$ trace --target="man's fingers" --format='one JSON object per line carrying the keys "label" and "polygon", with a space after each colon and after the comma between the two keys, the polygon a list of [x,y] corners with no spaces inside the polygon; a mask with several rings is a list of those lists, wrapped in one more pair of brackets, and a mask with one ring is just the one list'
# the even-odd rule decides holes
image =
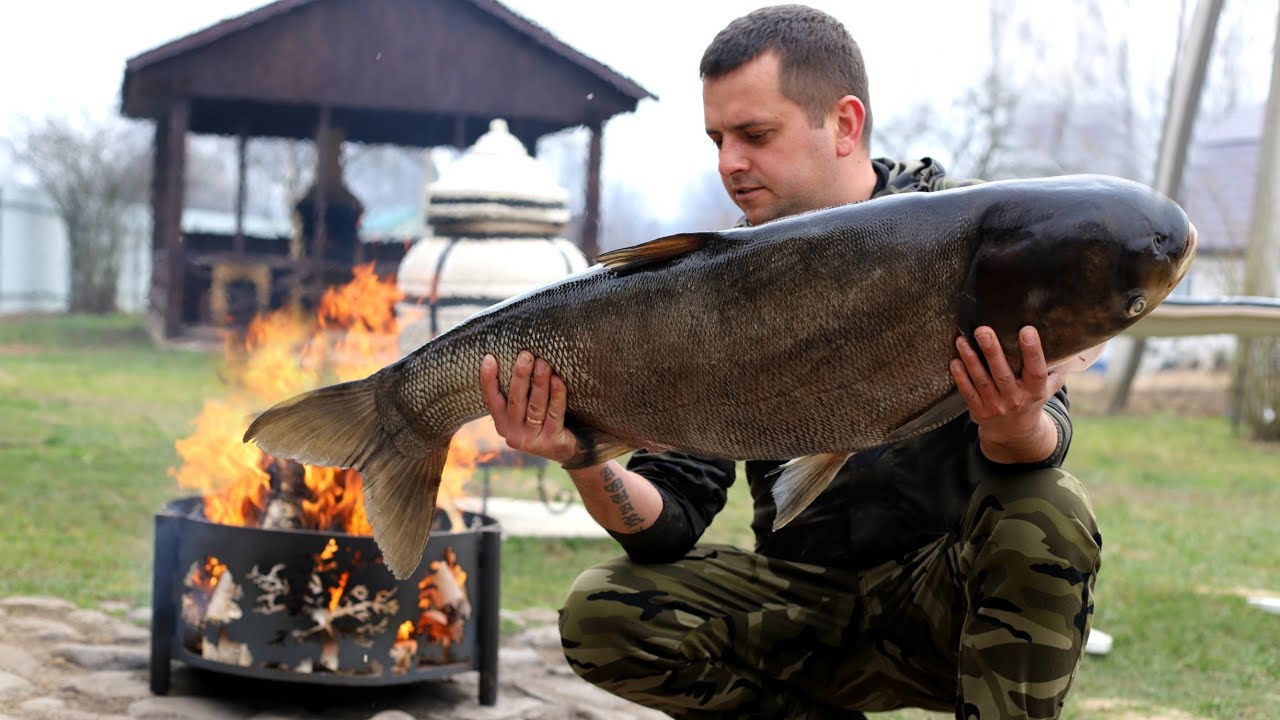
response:
{"label": "man's fingers", "polygon": [[1034,327],[1028,326],[1021,329],[1019,337],[1023,362],[1021,381],[1030,388],[1036,389],[1045,387],[1048,379],[1048,372],[1047,363],[1037,331]]}
{"label": "man's fingers", "polygon": [[550,367],[546,360],[536,359],[534,364],[532,382],[525,414],[525,422],[535,426],[544,424],[548,403],[549,389]]}
{"label": "man's fingers", "polygon": [[990,376],[1002,394],[1010,394],[1017,391],[1018,379],[1009,365],[997,336],[992,329],[984,327],[975,331],[975,336],[981,348],[990,371]]}
{"label": "man's fingers", "polygon": [[981,396],[985,402],[987,395],[992,389],[992,382],[982,361],[967,340],[962,336],[957,339],[956,346],[965,369],[967,378],[975,393]]}
{"label": "man's fingers", "polygon": [[983,400],[971,381],[965,364],[959,360],[952,360],[949,367],[952,376],[960,393],[965,400],[971,413],[978,411],[983,407]]}
{"label": "man's fingers", "polygon": [[525,422],[533,363],[533,355],[526,351],[520,351],[512,371],[512,375],[507,396],[507,404],[506,417],[509,428],[514,429]]}
{"label": "man's fingers", "polygon": [[567,405],[567,387],[561,378],[553,375],[550,380],[550,387],[549,400],[546,415],[546,423],[554,430],[563,426]]}
{"label": "man's fingers", "polygon": [[498,434],[505,437],[506,431],[505,413],[507,401],[499,386],[497,360],[491,355],[487,355],[483,358],[480,370],[480,377],[482,397],[487,409],[492,417]]}
{"label": "man's fingers", "polygon": [[560,444],[570,446],[570,449],[576,452],[576,437],[564,427],[564,423],[567,404],[567,387],[560,377],[552,375],[550,383],[550,395],[546,418],[545,432],[556,442]]}

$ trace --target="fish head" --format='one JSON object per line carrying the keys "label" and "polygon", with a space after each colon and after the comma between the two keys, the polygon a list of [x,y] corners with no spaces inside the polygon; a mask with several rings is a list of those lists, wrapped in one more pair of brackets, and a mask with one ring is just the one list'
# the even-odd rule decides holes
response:
{"label": "fish head", "polygon": [[1021,356],[1016,334],[1026,324],[1036,327],[1050,366],[1107,341],[1150,314],[1183,279],[1195,255],[1198,241],[1196,230],[1178,204],[1141,184],[1106,176],[1070,176],[1023,183],[991,204],[977,221],[977,245],[960,298],[958,319],[961,330],[970,335],[977,326],[989,325],[996,331],[1014,370],[1020,370]]}

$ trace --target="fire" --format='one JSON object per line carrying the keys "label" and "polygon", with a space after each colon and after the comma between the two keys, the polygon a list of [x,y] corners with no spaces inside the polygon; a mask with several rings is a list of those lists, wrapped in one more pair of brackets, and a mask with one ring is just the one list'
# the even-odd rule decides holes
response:
{"label": "fire", "polygon": [[399,627],[396,637],[397,641],[405,641],[410,640],[413,638],[415,631],[415,626],[413,622],[406,620]]}
{"label": "fire", "polygon": [[303,500],[305,517],[332,518],[335,524],[349,534],[372,535],[372,527],[368,521],[363,500],[362,481],[357,471],[306,466],[304,482],[313,500]]}
{"label": "fire", "polygon": [[[373,532],[365,509],[360,474],[354,470],[303,466],[266,455],[254,445],[241,442],[244,429],[255,414],[284,398],[331,383],[362,378],[399,358],[399,329],[393,306],[402,297],[392,280],[379,280],[371,264],[356,267],[352,282],[326,291],[312,319],[286,309],[256,316],[239,344],[228,342],[224,375],[229,390],[224,398],[208,400],[194,422],[194,433],[174,443],[182,464],[169,472],[182,488],[202,493],[206,517],[213,522],[235,525],[261,526],[279,518],[297,522],[293,527],[368,535]],[[478,464],[491,457],[495,451],[479,449],[484,443],[494,448],[496,436],[489,421],[467,425],[454,438],[437,501],[456,523],[461,519],[453,505]],[[273,513],[273,497],[293,494],[297,501]]]}
{"label": "fire", "polygon": [[227,566],[214,556],[207,556],[204,566],[197,568],[193,567],[188,579],[188,584],[192,587],[205,593],[211,593],[217,586],[222,576],[227,571]]}
{"label": "fire", "polygon": [[340,574],[337,584],[327,589],[330,595],[330,600],[328,608],[331,612],[337,608],[348,583],[350,576],[350,572],[344,572]]}
{"label": "fire", "polygon": [[466,589],[467,572],[458,564],[456,554],[452,548],[446,548],[444,559],[430,563],[431,571],[418,584],[420,616],[415,628],[417,633],[446,646],[461,640],[465,624],[471,613],[471,607]]}

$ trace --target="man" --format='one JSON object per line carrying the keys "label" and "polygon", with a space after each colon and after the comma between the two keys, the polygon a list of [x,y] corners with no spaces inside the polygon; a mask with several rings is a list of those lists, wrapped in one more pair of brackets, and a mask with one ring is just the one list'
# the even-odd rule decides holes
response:
{"label": "man", "polygon": [[[775,511],[769,490],[780,459],[747,461],[744,468],[754,502],[755,550],[695,545],[735,479],[734,461],[638,450],[625,468],[615,461],[569,472],[588,510],[620,543],[628,555],[583,572],[569,593],[560,619],[565,656],[580,676],[614,693],[681,718],[849,717],[906,706],[955,711],[960,718],[1057,718],[1083,651],[1091,617],[1101,541],[1087,496],[1076,479],[1059,469],[1072,435],[1062,376],[1049,370],[1034,329],[1022,331],[1023,374],[1015,377],[988,327],[974,333],[991,371],[962,337],[951,370],[969,413],[922,437],[853,456],[825,492],[786,527],[770,531]],[[809,210],[901,192],[939,190],[957,185],[930,159],[908,165],[870,160],[871,111],[861,53],[843,26],[823,13],[799,5],[760,9],[729,24],[708,46],[701,63],[706,131],[719,150],[719,171],[730,195],[752,225]],[[577,439],[563,427],[567,389],[547,364],[522,353],[505,397],[498,387],[496,361],[486,357],[480,377],[497,429],[512,447],[562,463],[574,454]]]}

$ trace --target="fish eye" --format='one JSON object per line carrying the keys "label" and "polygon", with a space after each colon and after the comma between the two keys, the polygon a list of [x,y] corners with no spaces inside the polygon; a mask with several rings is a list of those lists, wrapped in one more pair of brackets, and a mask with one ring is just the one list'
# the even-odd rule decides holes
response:
{"label": "fish eye", "polygon": [[1144,295],[1138,294],[1134,294],[1129,297],[1126,306],[1126,313],[1129,318],[1135,317],[1143,313],[1147,306],[1147,301]]}

